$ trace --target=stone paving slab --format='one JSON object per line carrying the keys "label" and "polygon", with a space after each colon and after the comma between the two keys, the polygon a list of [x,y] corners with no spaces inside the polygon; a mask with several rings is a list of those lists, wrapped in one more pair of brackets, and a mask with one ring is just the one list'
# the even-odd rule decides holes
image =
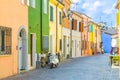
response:
{"label": "stone paving slab", "polygon": [[119,70],[117,69],[112,69],[109,64],[109,60],[108,55],[104,54],[106,55],[96,55],[88,57],[82,57],[73,59],[69,59],[64,62],[58,66],[59,67],[53,69],[49,69],[49,67],[43,68],[36,70],[31,71],[21,74],[11,77],[4,79],[2,80],[120,80],[120,78],[118,78],[119,74]]}

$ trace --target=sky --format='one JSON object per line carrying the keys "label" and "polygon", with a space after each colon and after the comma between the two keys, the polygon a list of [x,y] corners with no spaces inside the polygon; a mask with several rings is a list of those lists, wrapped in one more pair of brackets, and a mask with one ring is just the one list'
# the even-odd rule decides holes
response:
{"label": "sky", "polygon": [[115,26],[116,16],[116,11],[118,10],[115,9],[115,5],[117,1],[118,0],[72,0],[73,5],[72,3],[71,8],[72,10],[76,10],[76,11],[85,13],[87,15],[92,18],[92,20],[96,22],[97,23],[101,21],[106,22],[107,25],[110,26]]}

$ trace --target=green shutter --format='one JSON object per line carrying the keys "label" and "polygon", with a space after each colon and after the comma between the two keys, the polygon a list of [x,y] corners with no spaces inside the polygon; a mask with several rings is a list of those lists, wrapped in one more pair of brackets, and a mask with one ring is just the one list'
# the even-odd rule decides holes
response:
{"label": "green shutter", "polygon": [[50,6],[50,21],[53,21],[53,8],[54,7]]}
{"label": "green shutter", "polygon": [[59,24],[62,24],[61,17],[61,15],[62,17],[61,12],[59,12]]}

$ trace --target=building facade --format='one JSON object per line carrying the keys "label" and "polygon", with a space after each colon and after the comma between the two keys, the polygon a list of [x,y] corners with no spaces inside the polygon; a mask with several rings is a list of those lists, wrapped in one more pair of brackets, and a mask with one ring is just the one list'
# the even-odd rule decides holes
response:
{"label": "building facade", "polygon": [[70,40],[70,29],[71,23],[69,18],[68,17],[68,10],[70,9],[71,1],[69,0],[62,0],[63,4],[65,5],[63,9],[63,13],[62,24],[63,28],[62,29],[62,56],[65,58],[67,58],[71,56],[71,55],[70,52],[71,54],[70,49],[70,43],[71,45]]}
{"label": "building facade", "polygon": [[57,52],[61,53],[61,51],[62,49],[61,50],[62,46],[61,48],[62,40],[62,10],[64,6],[61,1],[57,0],[49,0],[49,52],[53,53],[57,53]]}
{"label": "building facade", "polygon": [[44,53],[45,51],[48,52],[49,44],[48,46],[49,42],[49,5],[48,7],[49,3],[49,0],[31,0],[33,1],[29,1],[28,16],[29,34],[28,32],[29,36],[28,34],[28,54],[29,52],[28,57],[28,64],[29,68],[35,68],[36,66],[37,54]]}
{"label": "building facade", "polygon": [[[1,16],[0,21],[0,47],[1,45],[0,50],[0,79],[6,77],[13,75],[14,75],[20,72],[20,70],[24,69],[27,70],[27,46],[28,48],[27,44],[28,40],[27,42],[28,24],[28,11],[27,2],[26,4],[24,0],[13,0],[8,2],[8,0],[1,0],[0,3],[0,11],[1,13],[0,18]],[[7,5],[9,6],[6,6]]]}
{"label": "building facade", "polygon": [[82,18],[81,14],[75,11],[72,11],[72,57],[78,57],[82,56],[81,51],[81,23],[82,25],[81,21],[82,23]]}
{"label": "building facade", "polygon": [[[117,26],[119,31],[118,32],[118,43],[119,45],[118,46],[120,50],[120,34],[119,36],[120,32],[120,0],[118,0],[116,6],[117,11],[116,16],[116,26]],[[120,51],[119,49],[119,53],[120,55]]]}
{"label": "building facade", "polygon": [[40,26],[41,28],[40,23],[40,1],[38,0],[34,0],[27,2],[29,3],[28,12],[28,24],[29,28],[28,31],[29,29],[28,34],[28,54],[29,52],[28,57],[28,65],[29,69],[36,66],[36,57],[37,59],[36,53],[40,53],[41,51],[41,45],[40,41],[41,39],[40,34],[41,36],[40,29],[41,29]]}
{"label": "building facade", "polygon": [[82,38],[82,56],[89,56],[90,54],[90,44],[89,31],[89,23],[91,20],[91,18],[85,14],[83,13],[81,13],[83,18],[82,23],[83,21],[83,31],[81,32]]}
{"label": "building facade", "polygon": [[90,40],[90,55],[97,54],[97,53],[101,53],[102,49],[101,44],[102,41],[101,36],[102,35],[101,31],[101,27],[99,25],[92,21],[90,21],[89,30],[90,34],[89,32]]}

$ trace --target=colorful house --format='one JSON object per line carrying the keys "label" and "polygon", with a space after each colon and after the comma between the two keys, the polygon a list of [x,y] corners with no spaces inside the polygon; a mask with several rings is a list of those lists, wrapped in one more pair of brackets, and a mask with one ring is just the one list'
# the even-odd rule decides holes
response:
{"label": "colorful house", "polygon": [[90,44],[89,31],[89,24],[91,20],[91,18],[85,14],[83,13],[81,13],[83,18],[82,23],[83,21],[83,31],[81,32],[82,38],[82,56],[89,56],[90,54]]}
{"label": "colorful house", "polygon": [[41,52],[41,48],[39,47],[41,47],[41,43],[40,42],[41,39],[40,34],[41,36],[40,30],[41,26],[40,25],[40,14],[41,16],[40,11],[40,1],[38,0],[32,0],[34,1],[29,1],[28,14],[28,24],[29,28],[28,31],[29,29],[28,34],[28,54],[29,52],[28,57],[28,66],[29,68],[37,66],[36,65],[36,53],[40,53]]}
{"label": "colorful house", "polygon": [[[116,6],[117,11],[116,16],[116,25],[118,28],[119,29],[118,34],[120,34],[120,0],[118,0]],[[120,50],[120,35],[118,35],[118,40],[119,38],[118,43],[119,45],[118,46]],[[120,51],[119,49],[119,53],[120,55]]]}
{"label": "colorful house", "polygon": [[62,0],[62,3],[65,5],[63,9],[63,13],[62,24],[63,28],[62,29],[62,56],[65,58],[70,57],[72,52],[70,52],[70,48],[71,44],[70,39],[70,31],[71,33],[70,28],[70,24],[71,26],[70,22],[71,23],[69,18],[68,17],[68,10],[70,10],[70,6],[71,2],[70,0]]}
{"label": "colorful house", "polygon": [[101,37],[102,33],[101,35],[101,27],[99,25],[92,21],[90,21],[89,29],[90,35],[90,55],[97,54],[97,53],[101,53],[102,48],[101,45],[102,40]]}
{"label": "colorful house", "polygon": [[82,56],[81,53],[81,26],[82,18],[81,14],[75,11],[73,11],[71,12],[72,16],[72,57],[78,57]]}
{"label": "colorful house", "polygon": [[91,21],[89,25],[89,30],[90,42],[90,52],[89,50],[90,54],[91,56],[93,52],[93,46],[92,46],[94,41],[93,40],[93,23]]}
{"label": "colorful house", "polygon": [[49,36],[49,51],[53,53],[59,52],[60,53],[61,53],[62,47],[61,48],[62,40],[62,10],[64,6],[62,2],[59,0],[49,0],[49,33],[50,31]]}
{"label": "colorful house", "polygon": [[13,0],[8,2],[8,0],[1,0],[0,3],[0,15],[1,13],[0,18],[0,47],[1,45],[0,50],[0,79],[6,77],[13,75],[14,75],[20,72],[21,69],[27,69],[27,52],[28,54],[27,46],[28,48],[27,43],[28,38],[27,40],[28,27],[28,9],[26,1],[22,0]]}
{"label": "colorful house", "polygon": [[31,0],[33,1],[29,1],[28,16],[28,24],[29,28],[28,37],[28,54],[29,52],[28,57],[28,64],[29,68],[35,68],[36,66],[37,54],[44,52],[44,50],[47,50],[48,52],[49,44],[48,46],[49,41],[49,37],[48,39],[49,33],[49,14],[48,9],[49,11],[48,6],[49,8],[48,4],[49,6],[49,0]]}
{"label": "colorful house", "polygon": [[103,48],[105,53],[110,53],[111,49],[111,48],[115,48],[118,47],[118,39],[117,28],[116,30],[113,26],[113,28],[110,28],[106,30],[102,30],[102,42]]}

